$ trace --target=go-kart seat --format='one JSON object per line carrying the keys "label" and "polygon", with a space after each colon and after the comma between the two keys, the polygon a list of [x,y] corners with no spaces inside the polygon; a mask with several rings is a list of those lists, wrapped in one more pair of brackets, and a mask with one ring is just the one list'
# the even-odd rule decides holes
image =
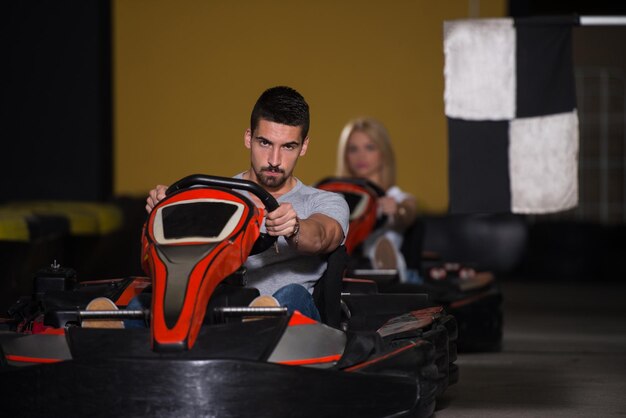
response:
{"label": "go-kart seat", "polygon": [[327,256],[327,268],[322,277],[319,279],[314,288],[313,297],[320,314],[323,323],[336,328],[340,327],[341,317],[341,301],[342,279],[349,259],[345,246],[341,245]]}
{"label": "go-kart seat", "polygon": [[[343,275],[349,258],[345,246],[341,245],[327,256],[327,268],[322,276],[315,285],[313,294],[314,302],[320,313],[322,322],[334,328],[339,328],[341,317],[341,296]],[[207,312],[212,312],[214,308],[228,306],[247,306],[259,293],[257,289],[245,287],[245,281],[240,270],[227,279],[217,287],[209,303]],[[215,319],[213,315],[207,315],[204,323],[214,323]]]}
{"label": "go-kart seat", "polygon": [[[313,294],[314,302],[319,311],[322,322],[334,328],[339,328],[341,320],[341,303],[342,281],[349,258],[345,246],[341,245],[327,256],[327,268],[322,276],[315,284]],[[238,271],[218,286],[209,303],[207,312],[212,312],[213,308],[224,306],[245,306],[260,294],[256,288],[247,288],[244,281],[239,281],[242,273]],[[207,315],[204,323],[214,323],[213,315]]]}
{"label": "go-kart seat", "polygon": [[405,260],[407,268],[418,271],[423,274],[422,268],[423,246],[425,234],[425,223],[423,219],[417,218],[405,231],[402,246],[400,250]]}

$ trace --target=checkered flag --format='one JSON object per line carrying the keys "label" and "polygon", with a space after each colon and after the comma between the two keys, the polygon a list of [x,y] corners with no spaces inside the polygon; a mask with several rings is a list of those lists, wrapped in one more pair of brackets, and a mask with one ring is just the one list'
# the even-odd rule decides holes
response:
{"label": "checkered flag", "polygon": [[450,209],[451,213],[483,213],[506,212],[533,214],[556,212],[576,207],[578,199],[578,122],[572,61],[571,27],[578,22],[571,18],[544,18],[455,20],[444,22],[445,82],[445,112],[448,120]]}

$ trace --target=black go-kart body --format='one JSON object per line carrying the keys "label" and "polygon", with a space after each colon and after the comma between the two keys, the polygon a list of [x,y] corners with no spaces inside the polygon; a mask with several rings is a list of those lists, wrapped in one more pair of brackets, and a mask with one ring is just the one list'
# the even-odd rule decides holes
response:
{"label": "black go-kart body", "polygon": [[[345,197],[351,210],[350,225],[347,241],[349,243],[350,257],[348,276],[352,278],[375,281],[381,293],[409,294],[414,293],[427,294],[432,304],[443,306],[447,312],[455,317],[458,325],[458,334],[457,347],[459,351],[496,351],[501,348],[503,320],[502,315],[502,295],[492,273],[487,271],[476,271],[470,264],[453,262],[442,260],[432,253],[408,254],[412,257],[419,257],[419,274],[422,279],[421,283],[401,283],[397,271],[390,269],[374,269],[369,259],[363,253],[363,242],[386,220],[377,215],[377,199],[385,194],[383,190],[365,179],[330,177],[315,184],[318,188],[339,193]],[[406,239],[417,239],[413,235]],[[414,247],[422,248],[421,244]]]}
{"label": "black go-kart body", "polygon": [[[251,308],[246,305],[259,294],[257,290],[245,287],[245,272],[241,267],[248,255],[269,248],[275,238],[261,232],[264,210],[271,211],[278,205],[272,196],[253,183],[229,178],[195,175],[176,182],[150,214],[144,229],[142,261],[148,276],[77,282],[73,270],[54,265],[36,276],[32,296],[23,298],[9,311],[15,323],[11,331],[0,331],[0,399],[8,416],[83,416],[272,417],[289,416],[308,417],[355,416],[362,417],[408,416],[425,417],[432,415],[437,399],[456,378],[455,353],[448,350],[456,338],[456,322],[440,307],[433,308],[425,295],[381,295],[371,286],[341,296],[342,276],[346,261],[344,246],[330,255],[328,270],[313,292],[324,324],[296,312],[288,315],[285,308]],[[105,329],[80,326],[92,320],[144,319],[147,328]],[[150,291],[151,309],[143,310],[124,309],[134,296]],[[86,311],[89,302],[96,297],[105,297],[116,303],[116,310]],[[253,192],[266,206],[257,208],[245,194]]]}

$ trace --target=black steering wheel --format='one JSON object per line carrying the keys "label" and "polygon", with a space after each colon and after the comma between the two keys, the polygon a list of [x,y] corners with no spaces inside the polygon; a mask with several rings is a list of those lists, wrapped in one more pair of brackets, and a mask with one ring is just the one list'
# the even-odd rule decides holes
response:
{"label": "black steering wheel", "polygon": [[[272,195],[260,186],[252,181],[240,179],[199,174],[194,174],[185,177],[177,181],[167,188],[165,194],[168,196],[176,192],[196,186],[220,187],[229,189],[244,190],[253,194],[261,200],[267,212],[271,212],[279,207],[278,203]],[[261,233],[255,242],[249,255],[257,254],[266,250],[275,243],[277,236],[272,236],[266,233]]]}
{"label": "black steering wheel", "polygon": [[377,197],[381,197],[385,196],[385,191],[381,187],[370,181],[366,179],[353,177],[327,177],[316,183],[313,187],[318,187],[322,185],[327,183],[340,182],[354,184],[361,187],[370,189],[374,192]]}
{"label": "black steering wheel", "polygon": [[[319,187],[325,184],[330,183],[334,183],[339,182],[352,184],[361,187],[365,189],[369,189],[374,194],[376,198],[384,197],[386,194],[382,188],[376,184],[366,179],[354,177],[327,177],[315,184],[314,187]],[[377,229],[386,223],[388,218],[387,215],[379,215],[376,220],[373,230]]]}

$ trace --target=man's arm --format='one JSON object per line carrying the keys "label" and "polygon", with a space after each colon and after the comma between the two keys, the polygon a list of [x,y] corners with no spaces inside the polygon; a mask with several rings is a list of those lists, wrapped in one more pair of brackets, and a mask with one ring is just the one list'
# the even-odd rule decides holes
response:
{"label": "man's arm", "polygon": [[300,227],[298,233],[288,238],[287,241],[301,252],[311,254],[320,254],[329,253],[335,250],[342,242],[344,238],[343,230],[338,222],[328,216],[316,212],[306,219],[299,219]]}
{"label": "man's arm", "polygon": [[291,204],[292,203],[283,203],[275,210],[267,214],[265,224],[267,232],[271,235],[280,236],[284,236],[289,244],[295,247],[300,252],[310,254],[322,254],[332,252],[340,245],[344,238],[344,234],[341,226],[338,221],[326,215],[319,213],[315,213],[305,219],[299,218]]}

